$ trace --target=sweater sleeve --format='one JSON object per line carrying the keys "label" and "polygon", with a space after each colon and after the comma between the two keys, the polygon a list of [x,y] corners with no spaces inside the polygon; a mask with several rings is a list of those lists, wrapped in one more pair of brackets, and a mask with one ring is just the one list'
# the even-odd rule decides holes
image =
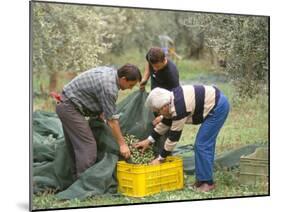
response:
{"label": "sweater sleeve", "polygon": [[164,158],[168,156],[173,150],[175,147],[181,136],[184,125],[187,119],[187,117],[184,117],[184,118],[177,120],[173,120],[169,132],[167,140],[166,140],[164,145],[164,149],[161,151],[160,156]]}
{"label": "sweater sleeve", "polygon": [[155,140],[159,139],[160,136],[165,134],[170,128],[172,123],[172,119],[169,119],[163,118],[160,123],[156,125],[151,134],[152,138]]}

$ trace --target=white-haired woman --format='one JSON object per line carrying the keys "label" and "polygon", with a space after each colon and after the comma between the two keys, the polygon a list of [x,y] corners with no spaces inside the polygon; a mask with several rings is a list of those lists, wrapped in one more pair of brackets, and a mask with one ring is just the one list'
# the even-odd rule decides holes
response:
{"label": "white-haired woman", "polygon": [[164,117],[160,123],[156,125],[151,134],[148,138],[136,144],[135,146],[145,152],[149,145],[155,142],[162,135],[168,132],[168,137],[165,143],[164,148],[160,153],[158,157],[151,162],[153,164],[159,164],[170,154],[176,145],[180,138],[184,124],[201,124],[196,137],[194,149],[195,153],[195,169],[196,181],[194,186],[198,191],[207,192],[215,188],[215,185],[213,181],[213,167],[215,150],[216,138],[228,115],[229,111],[229,104],[227,99],[221,91],[214,86],[196,85],[187,85],[185,86],[180,86],[170,91],[160,88],[156,88],[151,91],[146,101],[146,106],[151,110],[160,113]]}

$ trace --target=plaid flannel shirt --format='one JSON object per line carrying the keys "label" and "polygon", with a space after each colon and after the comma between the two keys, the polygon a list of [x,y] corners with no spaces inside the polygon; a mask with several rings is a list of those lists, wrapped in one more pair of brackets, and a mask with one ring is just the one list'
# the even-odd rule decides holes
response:
{"label": "plaid flannel shirt", "polygon": [[106,119],[115,119],[118,117],[115,115],[116,111],[116,101],[118,96],[118,92],[120,88],[118,83],[118,79],[117,72],[114,68],[106,67],[97,67],[84,72],[76,77],[66,85],[64,86],[63,91],[64,95],[73,102],[73,103],[83,115],[88,116],[100,115],[103,111]]}

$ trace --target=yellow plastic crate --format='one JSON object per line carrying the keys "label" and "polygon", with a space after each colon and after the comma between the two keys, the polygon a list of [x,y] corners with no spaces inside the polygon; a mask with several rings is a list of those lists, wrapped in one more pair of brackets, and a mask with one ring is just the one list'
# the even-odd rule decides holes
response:
{"label": "yellow plastic crate", "polygon": [[150,195],[164,191],[169,191],[183,188],[183,162],[181,158],[175,156],[171,156],[166,158],[165,162],[159,165],[148,165],[130,164],[120,160],[117,164],[118,191],[123,194],[128,196],[135,197],[141,197]]}

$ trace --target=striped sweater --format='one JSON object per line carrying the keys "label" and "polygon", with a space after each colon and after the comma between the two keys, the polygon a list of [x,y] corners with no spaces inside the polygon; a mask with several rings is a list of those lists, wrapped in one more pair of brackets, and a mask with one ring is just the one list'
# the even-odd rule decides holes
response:
{"label": "striped sweater", "polygon": [[180,86],[172,90],[172,99],[169,110],[171,118],[164,118],[153,130],[151,136],[155,141],[162,135],[164,135],[168,130],[168,137],[165,143],[163,151],[160,154],[161,157],[165,157],[173,150],[180,138],[183,130],[184,124],[199,124],[203,122],[210,112],[216,105],[220,96],[220,92],[217,88],[213,86],[197,85],[188,85],[184,86]]}

